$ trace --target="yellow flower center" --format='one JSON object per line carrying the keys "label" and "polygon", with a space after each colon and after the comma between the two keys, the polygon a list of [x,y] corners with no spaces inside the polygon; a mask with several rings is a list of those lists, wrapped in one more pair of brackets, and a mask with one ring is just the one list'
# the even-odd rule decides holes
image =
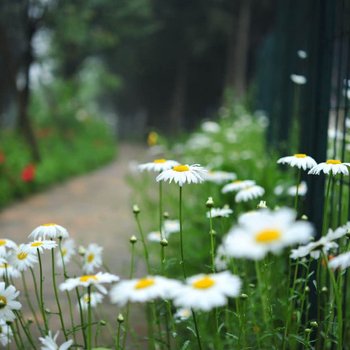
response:
{"label": "yellow flower center", "polygon": [[174,165],[173,170],[177,172],[182,172],[189,171],[190,167],[189,169],[189,166],[185,165],[181,165],[183,164],[175,166]]}
{"label": "yellow flower center", "polygon": [[207,289],[211,287],[215,284],[215,280],[214,280],[209,276],[204,276],[204,277],[196,281],[192,284],[193,287],[197,289]]}
{"label": "yellow flower center", "polygon": [[6,245],[6,243],[7,241],[3,239],[0,239],[0,246]]}
{"label": "yellow flower center", "polygon": [[154,163],[159,164],[167,162],[166,161],[166,159],[156,159],[155,158]]}
{"label": "yellow flower center", "polygon": [[308,156],[305,154],[297,153],[299,154],[294,154],[294,157],[299,158],[305,158]]}
{"label": "yellow flower center", "polygon": [[155,284],[155,280],[151,278],[141,278],[143,279],[139,279],[137,283],[135,284],[134,288],[137,289],[144,289],[149,287]]}
{"label": "yellow flower center", "polygon": [[34,247],[39,247],[43,245],[43,243],[39,241],[31,243],[31,246]]}
{"label": "yellow flower center", "polygon": [[29,253],[23,252],[19,252],[21,253],[17,254],[17,258],[20,260],[23,260],[27,258],[28,254]]}
{"label": "yellow flower center", "polygon": [[0,309],[4,308],[4,306],[5,308],[7,304],[7,300],[5,296],[0,296]]}
{"label": "yellow flower center", "polygon": [[340,160],[330,159],[326,161],[326,164],[330,164],[334,165],[341,164],[341,161]]}
{"label": "yellow flower center", "polygon": [[278,240],[281,236],[281,231],[276,229],[267,229],[260,231],[255,237],[256,241],[259,243],[269,243]]}
{"label": "yellow flower center", "polygon": [[84,302],[89,303],[90,301],[89,295],[87,293],[86,296],[85,294],[83,298]]}
{"label": "yellow flower center", "polygon": [[45,224],[40,225],[46,227],[56,226],[56,224],[54,223],[47,223]]}
{"label": "yellow flower center", "polygon": [[62,256],[65,256],[67,253],[67,248],[62,248],[61,251]]}
{"label": "yellow flower center", "polygon": [[90,263],[94,260],[94,255],[95,254],[91,253],[87,256],[87,260],[89,264]]}
{"label": "yellow flower center", "polygon": [[91,280],[96,281],[98,280],[96,276],[97,275],[84,275],[80,277],[79,280],[81,282],[87,282]]}
{"label": "yellow flower center", "polygon": [[237,180],[233,181],[234,184],[238,184],[242,182],[242,180]]}

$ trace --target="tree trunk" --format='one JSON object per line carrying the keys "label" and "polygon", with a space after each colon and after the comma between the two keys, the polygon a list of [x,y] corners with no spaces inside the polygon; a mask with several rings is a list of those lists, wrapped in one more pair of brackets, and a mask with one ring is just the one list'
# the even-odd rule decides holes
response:
{"label": "tree trunk", "polygon": [[22,75],[23,73],[23,86],[17,87],[18,101],[18,128],[25,138],[30,148],[31,153],[33,161],[38,162],[41,160],[39,149],[32,126],[28,112],[29,101],[30,95],[30,67],[33,61],[32,42],[33,37],[36,30],[36,26],[35,23],[31,23],[28,12],[28,8],[25,9],[26,31],[27,38],[26,43],[26,47],[23,56]]}
{"label": "tree trunk", "polygon": [[187,84],[187,70],[188,62],[186,54],[183,54],[178,60],[176,73],[173,93],[169,115],[169,124],[171,132],[176,133],[180,131],[182,127],[182,122],[185,111],[186,100]]}
{"label": "tree trunk", "polygon": [[232,91],[238,99],[242,98],[246,92],[247,86],[247,64],[249,48],[249,44],[251,13],[251,0],[243,0],[240,5],[238,21],[232,20],[232,24],[230,32],[228,36],[227,55],[227,63],[225,85],[225,91]]}

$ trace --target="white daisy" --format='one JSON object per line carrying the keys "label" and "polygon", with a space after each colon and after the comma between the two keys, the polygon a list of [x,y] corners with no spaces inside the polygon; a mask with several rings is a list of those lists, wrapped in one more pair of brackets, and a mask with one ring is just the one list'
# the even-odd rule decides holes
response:
{"label": "white daisy", "polygon": [[163,238],[160,232],[158,231],[153,231],[149,233],[148,232],[147,238],[149,241],[154,242],[160,242],[162,239]]}
{"label": "white daisy", "polygon": [[173,220],[166,219],[163,223],[163,232],[167,238],[170,234],[179,232],[180,230],[180,224],[179,220]]}
{"label": "white daisy", "polygon": [[119,277],[115,275],[108,273],[99,272],[94,275],[84,275],[79,277],[73,278],[68,279],[59,286],[60,290],[63,291],[67,290],[69,291],[79,286],[86,287],[93,285],[98,289],[101,293],[106,294],[106,290],[101,284],[105,283],[109,283],[119,281]]}
{"label": "white daisy", "polygon": [[48,250],[57,247],[57,243],[55,241],[49,240],[44,240],[40,239],[29,243],[28,246],[31,251],[36,253],[38,249],[40,253],[43,253],[43,249]]}
{"label": "white daisy", "polygon": [[215,122],[211,121],[206,121],[201,124],[201,127],[204,132],[211,133],[217,133],[219,132],[221,128],[219,124]]}
{"label": "white daisy", "polygon": [[8,263],[9,262],[5,259],[1,259],[0,266],[0,275],[1,277],[5,277],[6,275],[10,278],[17,278],[21,276],[21,274],[15,267]]}
{"label": "white daisy", "polygon": [[235,200],[237,203],[242,202],[246,202],[250,200],[255,199],[264,195],[265,191],[263,187],[256,185],[255,185],[241,189],[237,194],[236,193]]}
{"label": "white daisy", "polygon": [[255,185],[255,181],[251,180],[236,180],[226,185],[222,188],[222,193],[226,193],[236,191],[238,191],[245,188],[250,187]]}
{"label": "white daisy", "polygon": [[16,290],[15,286],[10,285],[6,288],[4,282],[0,282],[0,319],[6,322],[7,321],[11,322],[15,320],[16,318],[15,314],[14,314],[13,310],[17,310],[21,309],[22,305],[18,302],[19,301],[13,300],[17,298],[20,292]]}
{"label": "white daisy", "polygon": [[7,346],[10,342],[11,344],[11,338],[13,337],[13,333],[11,328],[4,320],[0,320],[0,342],[3,347]]}
{"label": "white daisy", "polygon": [[205,180],[211,182],[218,184],[222,184],[229,181],[235,180],[237,176],[236,175],[235,173],[223,171],[208,171],[205,176]]}
{"label": "white daisy", "polygon": [[304,257],[309,255],[315,259],[319,258],[322,252],[326,255],[330,251],[338,248],[338,244],[334,241],[346,235],[348,229],[346,224],[343,226],[339,227],[335,230],[329,229],[326,235],[322,237],[318,240],[299,247],[291,250],[290,258],[295,259]]}
{"label": "white daisy", "polygon": [[214,261],[215,269],[218,271],[222,271],[227,269],[228,267],[226,255],[227,255],[226,253],[223,245],[219,245],[217,249]]}
{"label": "white daisy", "polygon": [[76,252],[75,247],[75,241],[72,239],[66,239],[68,240],[63,240],[61,243],[61,247],[62,255],[61,257],[61,252],[58,250],[56,254],[56,258],[57,264],[59,267],[63,267],[62,258],[63,255],[63,260],[65,264],[68,264],[70,261],[72,257]]}
{"label": "white daisy", "polygon": [[328,266],[333,269],[335,269],[339,268],[343,270],[344,270],[350,266],[350,252],[346,252],[335,257],[330,260]]}
{"label": "white daisy", "polygon": [[350,166],[350,163],[342,163],[340,160],[330,159],[325,162],[320,163],[313,167],[308,173],[309,174],[319,175],[322,171],[325,175],[326,174],[332,173],[332,175],[337,175],[335,174],[341,173],[345,175],[349,175],[349,171],[348,171],[347,167]]}
{"label": "white daisy", "polygon": [[38,258],[36,253],[34,253],[32,249],[26,244],[20,244],[9,256],[9,261],[10,265],[11,265],[19,271],[25,271],[29,268],[34,266],[38,261]]}
{"label": "white daisy", "polygon": [[121,306],[125,305],[128,302],[146,302],[154,300],[158,298],[167,299],[171,298],[173,292],[180,287],[181,283],[177,281],[173,280],[160,276],[148,276],[144,278],[128,280],[120,282],[111,289],[110,294],[111,301]]}
{"label": "white daisy", "polygon": [[152,162],[144,163],[145,164],[140,164],[138,167],[140,171],[144,171],[145,170],[151,172],[160,172],[171,169],[172,167],[177,165],[179,164],[178,162],[173,160],[160,159],[156,159]]}
{"label": "white daisy", "polygon": [[14,241],[7,239],[2,238],[1,240],[0,238],[0,257],[5,256],[7,251],[6,249],[14,249],[18,246],[17,245]]}
{"label": "white daisy", "polygon": [[212,208],[210,213],[208,210],[207,214],[207,218],[211,218],[210,217],[214,218],[219,217],[219,218],[226,217],[226,218],[230,216],[233,212],[228,206],[224,206],[223,208]]}
{"label": "white daisy", "polygon": [[96,269],[102,266],[102,255],[103,247],[100,246],[94,243],[91,243],[86,249],[83,258],[83,271],[86,273],[91,273]]}
{"label": "white daisy", "polygon": [[43,224],[34,229],[28,237],[31,239],[35,240],[44,239],[42,240],[49,239],[64,238],[68,238],[69,234],[67,230],[63,227],[54,223],[46,223],[48,224]]}
{"label": "white daisy", "polygon": [[190,309],[186,308],[179,308],[173,316],[176,323],[178,323],[182,321],[184,321],[188,319],[192,316],[192,313]]}
{"label": "white daisy", "polygon": [[288,164],[292,167],[297,167],[298,169],[302,169],[304,170],[309,169],[317,165],[316,161],[313,158],[302,153],[297,153],[299,154],[295,154],[292,156],[288,156],[278,159],[277,163],[280,164]]}
{"label": "white daisy", "polygon": [[[307,185],[305,181],[302,181],[298,186],[298,196],[305,196],[308,190]],[[291,196],[295,196],[297,192],[297,186],[295,185],[290,187],[287,190],[287,194]]]}
{"label": "white daisy", "polygon": [[174,304],[176,307],[187,308],[197,310],[208,311],[213,308],[225,305],[227,302],[228,297],[235,297],[239,295],[241,287],[241,280],[236,276],[227,271],[206,275],[202,274],[196,275],[186,279],[186,284],[175,291]]}
{"label": "white daisy", "polygon": [[181,164],[173,167],[172,168],[161,173],[157,176],[156,181],[167,181],[170,183],[173,181],[180,186],[182,186],[187,183],[200,183],[204,181],[204,178],[207,171],[204,168],[197,164],[191,165],[185,165]]}
{"label": "white daisy", "polygon": [[292,74],[291,73],[290,78],[292,81],[293,82],[298,85],[302,85],[306,84],[307,80],[305,76],[302,75]]}
{"label": "white daisy", "polygon": [[[102,303],[103,298],[103,294],[97,292],[94,292],[90,293],[90,299],[88,293],[85,293],[80,299],[80,304],[83,310],[87,310],[89,305],[89,299],[90,301],[91,307],[96,307],[97,305]],[[79,303],[77,305],[79,308]]]}
{"label": "white daisy", "polygon": [[308,56],[307,52],[304,50],[298,50],[297,53],[298,57],[302,59],[306,59]]}
{"label": "white daisy", "polygon": [[238,220],[238,226],[234,227],[223,240],[224,249],[228,256],[238,258],[246,258],[256,260],[262,259],[270,252],[279,253],[284,247],[298,243],[302,243],[307,242],[311,238],[313,231],[311,224],[305,221],[295,221],[296,215],[295,211],[287,208],[283,208],[276,211],[272,211],[268,209],[262,209],[242,218]]}
{"label": "white daisy", "polygon": [[57,343],[57,339],[60,332],[56,332],[55,336],[52,336],[52,334],[50,330],[48,335],[44,337],[39,337],[39,339],[42,345],[40,350],[65,350],[69,349],[72,345],[73,344],[73,340],[69,340],[63,343],[59,346]]}

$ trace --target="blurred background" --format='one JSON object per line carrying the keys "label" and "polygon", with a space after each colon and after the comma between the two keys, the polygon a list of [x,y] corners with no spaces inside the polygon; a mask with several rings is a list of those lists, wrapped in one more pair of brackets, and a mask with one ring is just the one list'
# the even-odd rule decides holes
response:
{"label": "blurred background", "polygon": [[[1,201],[5,203],[10,198],[95,167],[112,159],[115,154],[115,140],[145,140],[150,131],[173,137],[196,128],[203,119],[216,119],[224,108],[241,105],[251,111],[268,118],[267,138],[269,146],[283,153],[300,150],[320,159],[325,159],[329,121],[335,139],[345,131],[350,93],[349,66],[349,17],[350,5],[348,0],[314,0],[304,1],[282,0],[126,0],[2,0],[0,6],[0,170],[3,181],[0,180]],[[334,142],[334,154],[344,159],[345,143]]]}

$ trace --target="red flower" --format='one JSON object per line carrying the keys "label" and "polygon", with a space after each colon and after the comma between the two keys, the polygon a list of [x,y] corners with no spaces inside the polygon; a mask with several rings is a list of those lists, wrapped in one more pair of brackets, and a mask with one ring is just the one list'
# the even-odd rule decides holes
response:
{"label": "red flower", "polygon": [[4,163],[6,158],[5,159],[5,155],[0,149],[0,165]]}
{"label": "red flower", "polygon": [[22,171],[21,177],[23,182],[30,182],[34,180],[35,176],[35,169],[36,171],[35,165],[31,164],[28,164]]}

